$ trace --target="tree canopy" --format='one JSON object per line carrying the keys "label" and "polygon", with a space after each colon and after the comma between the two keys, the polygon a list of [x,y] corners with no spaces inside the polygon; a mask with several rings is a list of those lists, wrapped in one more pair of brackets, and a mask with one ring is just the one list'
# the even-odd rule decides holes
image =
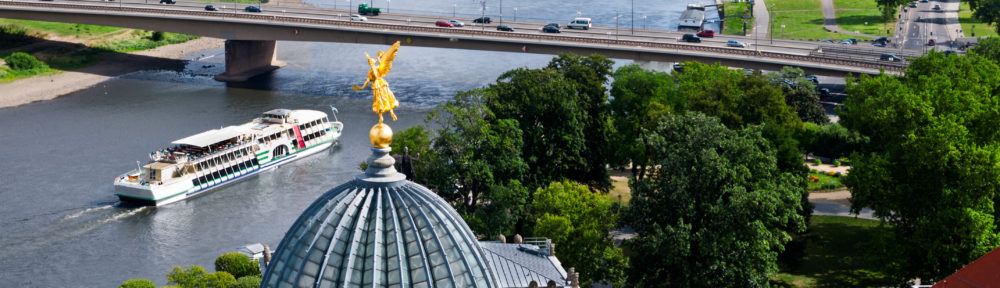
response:
{"label": "tree canopy", "polygon": [[633,183],[628,222],[640,235],[631,242],[634,252],[630,262],[631,272],[628,280],[638,287],[678,286],[696,287],[743,286],[768,286],[768,276],[777,270],[777,255],[783,250],[783,245],[791,239],[790,234],[804,230],[805,221],[802,215],[801,188],[797,174],[777,170],[774,147],[762,136],[762,127],[755,125],[737,129],[728,129],[718,119],[698,113],[667,116],[648,137],[658,150],[656,162],[659,167],[648,178]]}
{"label": "tree canopy", "polygon": [[997,93],[1000,86],[1000,68],[993,62],[974,53],[964,57],[951,57],[932,51],[929,55],[914,60],[901,77],[882,75],[872,77],[862,76],[857,83],[849,83],[847,90],[850,95],[841,114],[841,124],[869,138],[870,142],[851,157],[853,166],[844,183],[852,190],[852,210],[856,212],[871,207],[875,215],[890,225],[893,232],[882,247],[893,263],[891,273],[901,281],[918,277],[922,279],[941,279],[999,245],[996,218],[1000,216],[995,208],[1000,180],[1000,109]]}

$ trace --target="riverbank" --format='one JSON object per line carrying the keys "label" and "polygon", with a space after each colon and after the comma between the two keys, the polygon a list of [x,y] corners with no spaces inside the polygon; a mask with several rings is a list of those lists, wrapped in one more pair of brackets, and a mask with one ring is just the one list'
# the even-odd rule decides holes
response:
{"label": "riverbank", "polygon": [[129,53],[121,53],[108,55],[95,65],[71,71],[16,80],[8,83],[0,84],[0,91],[5,91],[0,98],[0,108],[13,107],[38,101],[49,100],[93,86],[111,78],[141,70],[176,69],[183,69],[183,56],[189,53],[220,47],[224,45],[224,39],[209,38],[203,37],[182,43],[168,45],[148,50]]}

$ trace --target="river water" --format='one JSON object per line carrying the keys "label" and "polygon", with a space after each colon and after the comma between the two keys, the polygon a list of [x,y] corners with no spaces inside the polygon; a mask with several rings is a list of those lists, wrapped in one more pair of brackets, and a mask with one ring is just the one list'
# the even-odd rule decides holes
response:
{"label": "river water", "polygon": [[[370,92],[353,92],[348,86],[362,83],[367,69],[362,52],[373,54],[383,46],[328,43],[278,42],[278,57],[289,65],[270,74],[252,79],[252,84],[229,85],[211,80],[211,75],[223,72],[223,50],[219,49],[197,52],[187,56],[191,61],[184,71],[143,71],[123,76],[57,99],[0,110],[0,235],[0,287],[115,287],[129,278],[146,278],[166,286],[165,275],[173,266],[195,264],[212,271],[215,256],[257,241],[275,247],[296,217],[319,195],[359,174],[358,166],[370,152],[366,133],[378,119],[370,110]],[[123,206],[113,194],[112,179],[136,166],[136,160],[145,160],[150,151],[167,146],[171,141],[224,125],[239,124],[273,108],[329,110],[328,105],[336,106],[346,130],[336,147],[197,198],[157,208]],[[552,58],[545,55],[402,47],[387,79],[402,105],[396,111],[399,121],[386,120],[397,131],[422,123],[431,108],[452,98],[455,92],[487,85],[503,72],[518,67],[540,68]],[[620,3],[576,3],[559,9],[554,15],[575,14],[575,10],[601,6],[610,11]],[[507,1],[514,5],[538,8],[563,4],[525,1]],[[434,6],[397,2],[390,9],[413,9]],[[686,3],[672,4],[678,15]]]}

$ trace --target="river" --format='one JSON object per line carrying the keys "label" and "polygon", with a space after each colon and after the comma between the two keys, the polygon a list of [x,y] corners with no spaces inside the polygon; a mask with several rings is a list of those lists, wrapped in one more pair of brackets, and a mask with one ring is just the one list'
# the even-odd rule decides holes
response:
{"label": "river", "polygon": [[[191,61],[184,71],[143,71],[125,75],[57,99],[0,110],[0,200],[0,278],[6,287],[115,287],[129,278],[145,278],[166,286],[165,274],[174,266],[196,264],[212,271],[216,256],[256,241],[275,247],[296,217],[319,195],[361,172],[357,168],[370,152],[366,133],[378,119],[370,110],[370,92],[353,92],[348,86],[363,83],[367,68],[362,51],[373,55],[384,46],[328,43],[278,42],[278,57],[289,65],[245,84],[229,85],[211,80],[211,75],[223,72],[223,50],[217,49],[188,54]],[[112,179],[136,166],[137,159],[145,162],[148,152],[167,146],[172,141],[210,129],[245,122],[272,108],[313,109],[329,112],[328,105],[336,106],[346,130],[334,148],[197,198],[160,207],[132,207],[121,204],[113,194]],[[457,91],[489,85],[504,71],[520,67],[538,68],[549,62],[551,55],[454,50],[403,46],[387,79],[402,105],[395,111],[400,120],[388,122],[397,131],[422,123],[433,107],[450,99]],[[575,15],[579,9],[599,23],[602,14],[586,9],[613,10],[627,1],[574,3],[564,7],[554,1],[508,1],[504,5],[520,6],[519,17],[541,17],[524,10],[552,10],[552,15]],[[393,1],[391,9],[422,11],[416,7],[452,6],[450,1]],[[679,15],[686,1],[659,8]],[[463,2],[459,10],[476,3]]]}

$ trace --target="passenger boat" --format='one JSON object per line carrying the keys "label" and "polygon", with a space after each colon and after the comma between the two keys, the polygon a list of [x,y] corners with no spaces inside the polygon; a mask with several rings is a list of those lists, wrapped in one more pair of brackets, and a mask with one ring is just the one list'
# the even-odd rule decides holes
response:
{"label": "passenger boat", "polygon": [[244,124],[214,129],[174,141],[170,147],[150,152],[150,162],[116,178],[114,182],[115,194],[123,201],[160,206],[193,197],[316,153],[331,147],[341,136],[343,125],[340,121],[329,121],[326,113],[314,110],[298,110],[277,109],[265,112],[262,116]]}

